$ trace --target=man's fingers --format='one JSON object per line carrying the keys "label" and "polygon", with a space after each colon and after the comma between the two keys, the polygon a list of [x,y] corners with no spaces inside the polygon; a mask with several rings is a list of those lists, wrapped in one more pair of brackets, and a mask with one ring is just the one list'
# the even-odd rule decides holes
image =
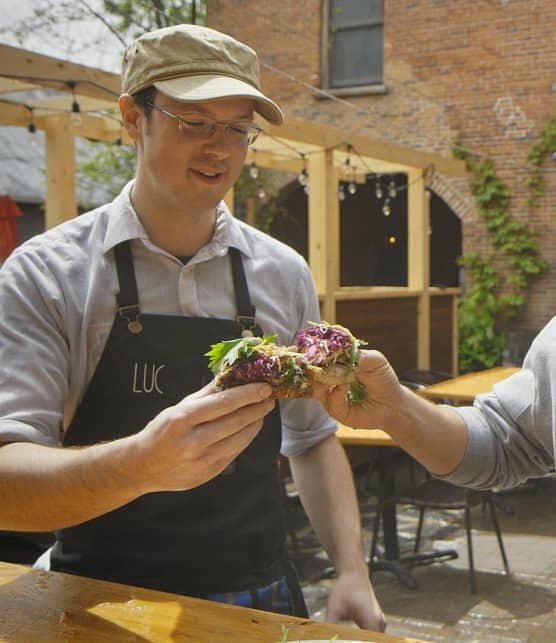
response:
{"label": "man's fingers", "polygon": [[195,393],[186,397],[175,406],[177,410],[187,410],[187,414],[194,425],[210,421],[233,412],[243,407],[257,403],[270,397],[271,389],[269,385],[261,383],[246,384],[221,391],[216,391],[214,383],[211,382]]}

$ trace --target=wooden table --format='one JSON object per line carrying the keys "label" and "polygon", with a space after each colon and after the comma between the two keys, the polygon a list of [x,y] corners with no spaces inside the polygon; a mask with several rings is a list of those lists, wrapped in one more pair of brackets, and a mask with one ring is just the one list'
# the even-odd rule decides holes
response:
{"label": "wooden table", "polygon": [[120,643],[188,642],[192,643],[274,643],[282,640],[282,625],[288,628],[287,642],[312,639],[328,640],[335,635],[344,640],[373,641],[380,643],[408,643],[417,639],[401,638],[359,629],[244,608],[56,572],[40,572],[25,566],[0,561],[0,641],[12,643]]}
{"label": "wooden table", "polygon": [[472,402],[478,394],[490,392],[494,384],[508,377],[521,369],[517,367],[496,367],[476,372],[469,373],[436,383],[425,387],[416,391],[419,395],[432,399],[444,399],[455,401]]}
{"label": "wooden table", "polygon": [[336,435],[344,445],[367,446],[396,446],[392,437],[386,432],[379,429],[356,429],[340,424]]}

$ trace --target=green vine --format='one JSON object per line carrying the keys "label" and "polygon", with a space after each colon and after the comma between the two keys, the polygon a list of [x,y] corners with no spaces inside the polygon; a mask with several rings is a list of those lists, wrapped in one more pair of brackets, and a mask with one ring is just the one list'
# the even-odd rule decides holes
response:
{"label": "green vine", "polygon": [[[524,293],[531,277],[544,271],[548,265],[540,256],[536,233],[528,224],[514,221],[510,213],[510,195],[506,185],[496,174],[494,163],[489,159],[480,160],[456,142],[453,155],[464,160],[473,177],[470,182],[470,188],[476,200],[479,214],[485,222],[489,234],[491,249],[485,258],[478,253],[469,253],[460,258],[460,264],[469,269],[473,281],[459,307],[459,325],[460,337],[459,354],[460,370],[464,372],[491,367],[501,362],[505,339],[496,329],[502,318],[516,318],[521,312],[525,302]],[[505,279],[501,280],[494,266],[495,257],[506,261]],[[544,145],[536,157],[543,159],[546,153]]]}
{"label": "green vine", "polygon": [[556,119],[550,119],[541,133],[540,139],[534,143],[530,149],[527,157],[532,166],[528,181],[530,192],[529,204],[532,206],[537,206],[541,197],[544,193],[542,177],[541,167],[548,154],[556,154]]}

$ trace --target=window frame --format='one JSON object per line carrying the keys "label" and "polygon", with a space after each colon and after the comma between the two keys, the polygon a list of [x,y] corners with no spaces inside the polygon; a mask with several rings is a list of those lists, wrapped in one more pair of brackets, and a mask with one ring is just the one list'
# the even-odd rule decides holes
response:
{"label": "window frame", "polygon": [[[355,85],[343,87],[330,87],[330,51],[329,47],[330,25],[330,0],[323,0],[321,3],[321,55],[320,59],[321,65],[321,88],[327,91],[327,93],[338,96],[349,96],[365,94],[382,94],[387,93],[387,88],[384,83],[384,57],[382,63],[382,82],[378,82],[364,85]],[[373,25],[382,24],[384,36],[384,3],[383,1],[382,22],[375,21],[369,22],[368,25]],[[384,49],[384,37],[383,38],[383,51]]]}

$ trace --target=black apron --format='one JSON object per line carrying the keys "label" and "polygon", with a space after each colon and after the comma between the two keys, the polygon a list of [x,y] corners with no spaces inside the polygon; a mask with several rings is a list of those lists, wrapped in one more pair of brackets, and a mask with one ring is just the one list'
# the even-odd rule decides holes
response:
{"label": "black apron", "polygon": [[[184,492],[160,492],[147,494],[107,514],[56,533],[57,540],[51,554],[51,567],[55,570],[199,597],[216,592],[232,592],[264,586],[286,575],[293,598],[292,613],[306,615],[300,590],[286,552],[286,537],[283,495],[278,466],[281,431],[280,415],[277,405],[253,441],[224,472],[199,487]],[[64,437],[64,446],[85,446],[126,436],[139,431],[162,410],[198,389],[212,378],[205,353],[213,343],[239,337],[245,332],[259,334],[239,250],[230,249],[238,316],[236,320],[147,314],[140,313],[130,242],[123,242],[114,249],[119,283],[118,310],[102,356],[84,397]]]}

